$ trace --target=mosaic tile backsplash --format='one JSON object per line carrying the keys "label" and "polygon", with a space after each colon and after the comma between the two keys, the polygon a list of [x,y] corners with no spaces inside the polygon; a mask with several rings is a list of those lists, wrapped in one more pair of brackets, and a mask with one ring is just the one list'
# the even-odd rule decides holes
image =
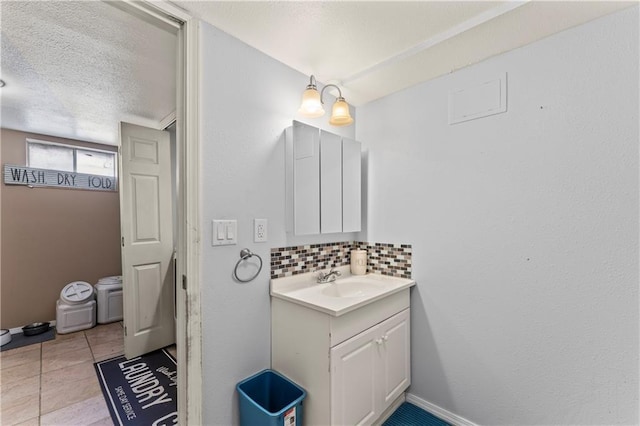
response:
{"label": "mosaic tile backsplash", "polygon": [[342,242],[304,245],[271,249],[271,278],[279,278],[334,267],[350,265],[350,250],[355,249],[362,249],[367,250],[368,259],[367,272],[406,278],[411,278],[412,268],[411,262],[412,256],[412,246],[407,244],[394,244],[359,242],[353,241],[351,242]]}
{"label": "mosaic tile backsplash", "polygon": [[361,242],[354,242],[354,248],[367,250],[368,259],[367,262],[367,272],[380,273],[378,274],[407,278],[411,278],[412,270],[412,246],[408,244],[367,243]]}

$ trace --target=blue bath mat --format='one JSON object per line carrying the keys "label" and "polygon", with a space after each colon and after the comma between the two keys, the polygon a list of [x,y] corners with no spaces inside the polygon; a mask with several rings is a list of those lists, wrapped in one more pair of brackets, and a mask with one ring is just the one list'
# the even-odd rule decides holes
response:
{"label": "blue bath mat", "polygon": [[405,402],[383,423],[383,426],[451,426],[450,424],[436,417],[424,410],[412,404]]}
{"label": "blue bath mat", "polygon": [[118,426],[144,426],[177,424],[177,383],[176,360],[165,350],[160,350],[129,360],[122,356],[99,362],[94,364],[102,390],[114,424]]}

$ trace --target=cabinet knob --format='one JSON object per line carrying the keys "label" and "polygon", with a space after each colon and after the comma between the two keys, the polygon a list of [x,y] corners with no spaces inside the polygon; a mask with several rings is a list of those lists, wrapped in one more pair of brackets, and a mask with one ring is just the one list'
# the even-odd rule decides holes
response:
{"label": "cabinet knob", "polygon": [[388,340],[388,336],[386,335],[385,334],[382,338],[383,342],[386,342]]}
{"label": "cabinet knob", "polygon": [[380,345],[384,342],[383,341],[382,339],[375,339],[375,343],[378,343],[376,344]]}

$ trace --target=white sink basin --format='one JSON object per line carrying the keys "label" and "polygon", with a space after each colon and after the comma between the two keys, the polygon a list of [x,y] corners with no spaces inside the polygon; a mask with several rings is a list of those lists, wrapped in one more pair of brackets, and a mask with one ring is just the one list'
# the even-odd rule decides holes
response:
{"label": "white sink basin", "polygon": [[384,289],[384,286],[379,283],[367,278],[349,277],[350,278],[341,279],[329,284],[320,290],[322,294],[327,296],[344,298],[345,297],[364,297],[371,295]]}
{"label": "white sink basin", "polygon": [[388,296],[415,285],[415,281],[409,279],[373,274],[354,276],[349,275],[349,266],[338,268],[342,273],[342,277],[333,282],[320,284],[316,283],[318,273],[308,273],[271,280],[271,296],[302,305],[331,315],[338,316]]}

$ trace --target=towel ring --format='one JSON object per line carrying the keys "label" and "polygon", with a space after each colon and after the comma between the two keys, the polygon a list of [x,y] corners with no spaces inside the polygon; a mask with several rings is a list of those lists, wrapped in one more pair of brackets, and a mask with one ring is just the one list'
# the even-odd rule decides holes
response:
{"label": "towel ring", "polygon": [[[240,254],[240,258],[236,264],[234,270],[233,274],[235,279],[240,282],[248,282],[254,280],[258,276],[261,271],[263,264],[262,258],[259,255],[252,252],[246,248],[241,250]],[[243,260],[244,261],[254,256],[257,257],[260,263],[258,270],[251,278],[247,279],[242,279],[238,277],[237,270]]]}

